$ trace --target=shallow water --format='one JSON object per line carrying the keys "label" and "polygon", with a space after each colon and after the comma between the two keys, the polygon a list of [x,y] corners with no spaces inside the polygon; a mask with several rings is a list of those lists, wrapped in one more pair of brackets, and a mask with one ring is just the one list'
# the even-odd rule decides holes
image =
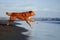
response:
{"label": "shallow water", "polygon": [[29,30],[28,32],[22,32],[22,34],[30,36],[30,37],[26,39],[31,40],[60,40],[60,24],[56,24],[51,22],[52,23],[47,22],[49,23],[46,22],[38,21],[38,24],[34,23],[31,23],[31,24],[33,28],[31,29],[24,20],[22,23],[21,21],[19,22],[18,20],[17,23],[21,23],[21,25],[17,24],[16,26],[21,27],[23,27]]}

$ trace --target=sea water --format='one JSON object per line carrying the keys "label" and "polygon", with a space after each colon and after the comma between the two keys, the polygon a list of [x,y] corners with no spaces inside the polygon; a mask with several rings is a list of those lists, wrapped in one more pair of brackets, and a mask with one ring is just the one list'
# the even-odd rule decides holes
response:
{"label": "sea water", "polygon": [[26,39],[31,40],[60,40],[60,24],[55,23],[57,22],[50,21],[52,22],[48,21],[49,22],[45,21],[38,21],[38,24],[30,22],[32,23],[30,23],[32,26],[32,30],[25,21],[19,21],[21,22],[17,21],[19,23],[21,23],[21,25],[15,25],[19,27],[25,27],[23,28],[30,30],[27,32],[22,32],[22,34],[27,35],[30,37]]}

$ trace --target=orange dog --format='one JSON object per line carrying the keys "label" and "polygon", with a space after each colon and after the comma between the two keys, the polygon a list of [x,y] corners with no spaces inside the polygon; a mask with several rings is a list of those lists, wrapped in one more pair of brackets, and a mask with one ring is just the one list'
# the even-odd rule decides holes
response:
{"label": "orange dog", "polygon": [[7,15],[10,16],[10,20],[8,20],[7,25],[11,24],[17,17],[18,19],[26,21],[27,24],[32,28],[29,22],[34,22],[36,20],[34,20],[30,17],[35,15],[36,14],[32,11],[29,11],[25,12],[6,12]]}

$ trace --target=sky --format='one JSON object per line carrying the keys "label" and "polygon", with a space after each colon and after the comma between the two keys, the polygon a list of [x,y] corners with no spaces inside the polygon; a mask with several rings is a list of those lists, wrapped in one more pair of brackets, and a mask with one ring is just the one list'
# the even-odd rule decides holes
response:
{"label": "sky", "polygon": [[34,11],[36,15],[33,17],[39,18],[43,17],[44,18],[49,17],[56,18],[60,18],[60,0],[0,0],[0,17],[8,17],[6,14],[6,12],[17,12],[30,11],[30,10]]}

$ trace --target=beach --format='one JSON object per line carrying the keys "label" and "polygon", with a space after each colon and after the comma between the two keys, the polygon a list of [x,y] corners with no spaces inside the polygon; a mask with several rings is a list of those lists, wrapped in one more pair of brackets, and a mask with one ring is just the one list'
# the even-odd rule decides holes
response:
{"label": "beach", "polygon": [[[31,24],[33,28],[32,29],[24,22],[26,21],[16,21],[16,22],[8,26],[7,25],[3,23],[4,24],[0,24],[0,40],[60,40],[60,24],[55,23],[51,23],[42,21],[38,21],[38,24],[34,23],[31,23]],[[1,22],[2,22],[2,21],[1,20]]]}
{"label": "beach", "polygon": [[0,40],[27,40],[27,38],[30,37],[21,33],[23,32],[27,32],[28,30],[22,27],[18,27],[14,25],[11,25],[7,26],[6,23],[6,19],[4,22],[0,21],[1,22],[3,23],[0,23]]}

